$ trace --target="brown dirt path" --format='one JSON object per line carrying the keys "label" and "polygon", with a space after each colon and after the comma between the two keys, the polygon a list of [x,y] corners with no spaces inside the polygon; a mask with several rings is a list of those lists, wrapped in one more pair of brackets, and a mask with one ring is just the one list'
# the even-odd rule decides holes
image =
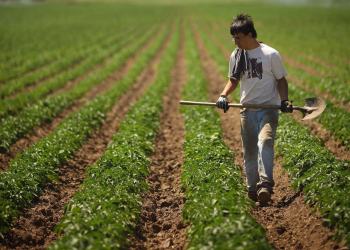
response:
{"label": "brown dirt path", "polygon": [[325,61],[308,54],[303,53],[303,52],[298,51],[294,51],[292,52],[296,53],[301,56],[305,58],[309,59],[309,60],[321,65],[326,68],[338,70],[345,71],[345,69],[336,67],[332,64],[328,63]]}
{"label": "brown dirt path", "polygon": [[[63,73],[76,67],[84,61],[85,60],[80,60],[80,61],[59,72],[52,75],[36,82],[15,92],[8,97],[5,97],[5,99],[8,98],[14,98],[18,95],[23,92],[27,92],[31,90],[36,88],[43,83],[48,81],[53,78],[58,76],[58,75]],[[89,75],[90,72],[89,72],[85,74],[81,76],[80,76],[76,79],[67,83],[67,85],[71,85],[72,82],[78,82],[82,80],[84,78]]]}
{"label": "brown dirt path", "polygon": [[[137,51],[134,55],[127,59],[123,66],[121,67],[109,77],[104,81],[94,87],[80,99],[75,101],[71,107],[65,110],[52,119],[52,121],[43,124],[34,128],[34,133],[26,135],[25,137],[20,139],[12,146],[8,152],[0,154],[0,173],[8,169],[11,161],[18,153],[23,151],[38,141],[52,133],[61,122],[69,115],[77,111],[90,100],[99,94],[107,91],[112,84],[123,77],[128,71],[137,59],[139,54],[147,48],[152,42],[157,35],[156,35],[146,43],[142,48]],[[69,84],[74,84],[78,83],[83,75]],[[162,29],[159,29],[158,34],[160,33]],[[92,72],[87,73],[92,75]],[[63,88],[70,88],[67,86]]]}
{"label": "brown dirt path", "polygon": [[[289,187],[290,183],[287,174],[282,174],[284,168],[280,165],[281,159],[275,159],[274,176],[276,184],[274,191],[273,201],[270,206],[257,209],[252,209],[251,213],[262,226],[263,224],[270,242],[276,249],[339,249],[345,247],[329,239],[335,234],[327,228],[322,226],[322,220],[312,213],[312,209],[303,203],[303,194],[299,192],[296,193]],[[240,123],[239,110],[232,108],[225,114],[220,109],[218,111],[221,117],[223,132],[223,139],[230,149],[236,154],[235,159],[235,163],[241,166],[244,166],[240,133]],[[197,33],[196,38],[203,64],[203,68],[211,88],[210,97],[211,95],[211,101],[215,102],[228,80],[223,78],[218,70],[215,62],[210,57]],[[244,178],[244,172],[242,178]]]}
{"label": "brown dirt path", "polygon": [[[306,121],[301,121],[302,116],[299,115],[297,111],[292,113],[295,115],[293,117],[298,121],[302,123],[307,124],[310,130],[316,137],[320,138],[324,141],[327,148],[333,154],[340,160],[349,159],[350,155],[349,150],[337,140],[335,140],[334,136],[331,136],[329,131],[323,129],[321,124],[312,120]],[[222,45],[210,31],[206,25],[202,23],[203,27],[214,43],[219,47],[223,54],[229,58],[232,52],[228,51],[226,47]],[[310,92],[314,92],[318,95],[325,99],[329,99],[331,97],[327,94],[321,93],[312,89],[308,88],[303,82],[296,78],[292,76],[288,76],[286,80],[290,79],[294,83]],[[341,103],[333,98],[330,100],[333,101],[350,112],[350,106],[344,103]],[[215,23],[213,23],[213,27],[219,31],[219,29]],[[233,47],[234,50],[234,44]]]}
{"label": "brown dirt path", "polygon": [[[33,207],[28,209],[24,209],[23,214],[14,224],[10,232],[5,239],[0,245],[0,249],[44,249],[52,242],[59,237],[53,231],[54,227],[58,224],[64,214],[63,208],[74,195],[86,177],[85,170],[89,165],[93,165],[103,154],[109,142],[111,142],[113,136],[118,129],[120,123],[131,108],[132,104],[143,95],[144,91],[154,82],[156,75],[156,66],[159,62],[169,40],[170,36],[168,34],[168,39],[146,69],[142,71],[136,83],[119,99],[114,107],[107,113],[107,117],[99,131],[95,131],[91,138],[86,141],[73,159],[62,166],[58,173],[59,177],[59,181],[48,185],[40,197],[38,201],[33,203]],[[149,43],[143,48],[146,49]]]}
{"label": "brown dirt path", "polygon": [[296,110],[293,114],[294,119],[295,119],[301,123],[307,125],[309,130],[317,137],[322,139],[326,147],[331,153],[331,154],[335,156],[339,161],[350,160],[350,152],[346,146],[339,143],[330,133],[330,131],[323,128],[322,124],[319,123],[312,120],[301,121],[302,117],[302,113],[300,112],[296,112]]}
{"label": "brown dirt path", "polygon": [[37,72],[48,66],[52,65],[53,64],[58,60],[56,59],[53,60],[44,65],[38,67],[34,69],[23,73],[17,76],[13,77],[10,78],[2,82],[0,82],[0,87],[5,84],[17,78],[24,77]]}
{"label": "brown dirt path", "polygon": [[186,70],[184,38],[184,30],[182,26],[182,32],[181,47],[178,53],[177,61],[172,73],[172,80],[170,84],[168,92],[163,96],[163,111],[160,120],[161,124],[161,128],[158,132],[154,147],[157,152],[151,155],[152,165],[150,168],[150,174],[146,181],[151,190],[143,195],[142,218],[136,229],[135,237],[130,237],[132,241],[132,246],[128,249],[185,249],[187,244],[185,237],[187,225],[183,225],[182,209],[185,199],[181,191],[181,175],[183,163],[182,152],[182,146],[185,136],[183,129],[183,119],[179,112],[179,101],[181,97],[181,91],[187,79]]}

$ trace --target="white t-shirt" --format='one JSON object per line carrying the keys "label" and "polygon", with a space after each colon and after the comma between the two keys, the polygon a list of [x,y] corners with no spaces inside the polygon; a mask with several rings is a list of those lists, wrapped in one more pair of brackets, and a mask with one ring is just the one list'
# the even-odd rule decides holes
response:
{"label": "white t-shirt", "polygon": [[[248,54],[248,69],[241,73],[240,96],[240,104],[260,104],[279,105],[281,101],[280,98],[277,85],[278,84],[277,80],[288,75],[278,51],[262,43],[260,46],[252,50],[246,50]],[[232,73],[235,57],[235,51],[231,54],[228,77],[233,78]]]}

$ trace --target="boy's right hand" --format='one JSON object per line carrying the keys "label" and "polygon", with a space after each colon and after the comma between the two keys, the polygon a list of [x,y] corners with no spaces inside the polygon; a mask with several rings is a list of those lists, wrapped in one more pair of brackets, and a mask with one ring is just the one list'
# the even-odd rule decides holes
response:
{"label": "boy's right hand", "polygon": [[285,101],[284,99],[281,103],[281,111],[284,113],[291,113],[293,112],[293,108],[292,101],[289,101],[287,98]]}
{"label": "boy's right hand", "polygon": [[220,96],[217,101],[216,104],[217,107],[224,110],[224,113],[226,113],[226,112],[229,108],[228,103],[229,103],[226,95],[220,95]]}

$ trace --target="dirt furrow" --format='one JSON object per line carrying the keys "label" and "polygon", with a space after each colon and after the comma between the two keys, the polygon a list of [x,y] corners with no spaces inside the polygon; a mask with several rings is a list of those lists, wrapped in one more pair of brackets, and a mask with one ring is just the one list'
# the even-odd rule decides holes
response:
{"label": "dirt furrow", "polygon": [[[27,92],[37,87],[41,84],[53,78],[58,76],[58,75],[63,73],[76,67],[84,61],[82,60],[80,60],[80,61],[76,63],[68,68],[61,71],[51,76],[47,77],[44,79],[38,81],[26,87],[11,94],[10,98],[14,98],[18,95],[23,92]],[[67,85],[70,85],[71,83],[72,82],[78,82],[85,78],[85,77],[89,75],[89,72],[85,74],[81,76],[80,76],[73,81],[69,81]]]}
{"label": "dirt furrow", "polygon": [[[330,100],[332,102],[336,104],[340,107],[350,112],[350,107],[349,103],[342,101],[336,99],[333,94],[321,92],[317,90],[310,87],[301,80],[293,76],[289,75],[288,77],[287,75],[287,79],[291,80],[293,83],[309,92],[313,92],[316,95],[324,99]],[[289,65],[293,66],[292,64]]]}
{"label": "dirt furrow", "polygon": [[47,64],[40,66],[34,69],[23,73],[18,75],[19,76],[15,76],[8,79],[2,82],[0,82],[0,87],[5,84],[15,79],[16,78],[25,77],[29,75],[37,72],[48,66],[49,66],[53,64],[57,61],[57,59],[53,59],[52,61],[47,63]]}
{"label": "dirt furrow", "polygon": [[350,160],[350,154],[349,150],[346,145],[339,143],[330,132],[330,131],[323,128],[322,124],[319,123],[312,120],[309,120],[301,121],[302,117],[302,113],[296,111],[292,114],[295,120],[300,121],[300,122],[307,125],[309,130],[317,137],[322,139],[326,147],[339,161]]}
{"label": "dirt furrow", "polygon": [[338,70],[345,71],[345,69],[340,69],[333,65],[323,60],[321,60],[311,55],[309,55],[299,51],[292,51],[295,53],[305,58],[309,59],[309,60],[321,65],[326,68]]}
{"label": "dirt furrow", "polygon": [[33,203],[33,207],[28,209],[24,209],[23,213],[15,223],[10,232],[5,239],[0,245],[0,249],[45,249],[50,243],[59,237],[53,231],[54,227],[58,224],[64,214],[63,208],[74,195],[86,177],[85,170],[89,165],[93,165],[104,153],[107,146],[111,141],[113,136],[118,129],[120,123],[131,108],[132,104],[141,97],[148,86],[150,86],[155,79],[156,73],[156,66],[159,62],[169,40],[170,35],[156,56],[142,72],[138,78],[137,82],[116,102],[116,104],[107,114],[106,120],[99,130],[97,131],[86,141],[73,159],[62,166],[58,173],[59,177],[59,181],[48,185],[43,192],[39,199]]}
{"label": "dirt furrow", "polygon": [[[73,105],[59,114],[50,121],[34,128],[34,133],[26,135],[25,137],[20,139],[12,146],[8,152],[0,154],[0,173],[8,169],[11,161],[15,156],[43,138],[47,136],[53,132],[56,128],[65,118],[71,114],[76,112],[85,105],[88,101],[93,99],[94,97],[103,92],[108,90],[111,85],[116,81],[122,78],[128,71],[137,59],[139,54],[147,48],[150,47],[149,46],[157,35],[156,35],[151,39],[139,50],[132,56],[126,60],[125,64],[121,67],[115,72],[107,79],[94,87],[87,93],[83,97],[78,100],[74,101]],[[72,82],[72,84],[76,84],[79,80],[77,79]],[[162,30],[160,29],[157,34]],[[91,72],[87,74],[93,74]]]}
{"label": "dirt furrow", "polygon": [[142,217],[140,224],[136,227],[135,237],[130,237],[132,240],[132,246],[128,249],[185,249],[187,244],[185,237],[185,233],[187,226],[183,226],[182,208],[186,198],[182,195],[180,182],[183,163],[182,152],[182,146],[185,137],[183,129],[183,119],[179,112],[179,101],[181,97],[181,92],[187,78],[186,71],[186,64],[184,54],[185,48],[183,26],[182,31],[181,47],[178,53],[177,61],[172,73],[172,80],[170,84],[168,92],[163,96],[163,111],[160,120],[161,124],[161,128],[158,132],[154,147],[156,151],[151,157],[152,161],[152,165],[150,168],[150,174],[146,181],[149,186],[150,192],[143,194]]}
{"label": "dirt furrow", "polygon": [[[301,121],[302,117],[297,114],[301,112],[293,112],[293,117],[298,121],[304,124],[307,124],[310,130],[316,137],[320,138],[324,141],[327,148],[333,154],[340,160],[348,159],[350,158],[348,149],[332,136],[330,135],[330,131],[325,130],[322,128],[322,124],[311,120],[307,121]],[[301,81],[292,76],[288,76],[286,80],[290,79],[294,83],[308,91],[313,92],[325,99],[329,99],[330,97],[328,94],[319,92],[309,88]],[[232,51],[228,51],[213,35],[203,23],[203,26],[210,37],[220,49],[229,59],[231,54],[235,47],[233,46]],[[337,104],[341,107],[344,108],[350,112],[350,107],[344,103],[342,103],[332,98],[331,101]],[[217,25],[213,24],[213,28]]]}
{"label": "dirt furrow", "polygon": [[[277,249],[338,249],[344,246],[329,240],[335,234],[327,228],[322,226],[322,220],[312,213],[312,209],[303,203],[303,192],[296,193],[289,187],[290,183],[287,174],[282,174],[284,168],[280,165],[281,159],[275,159],[274,178],[276,185],[274,191],[273,200],[270,206],[264,207],[257,209],[252,209],[251,213],[261,225],[265,227],[267,235],[272,245]],[[241,166],[243,171],[242,178],[245,178],[244,169],[244,164],[240,132],[240,117],[238,109],[231,108],[225,115],[222,110],[218,110],[221,117],[223,132],[223,139],[231,151],[235,152],[235,163]],[[211,90],[211,101],[215,102],[228,80],[223,78],[218,70],[215,62],[210,57],[197,33],[196,38],[203,64],[203,69],[210,84]]]}

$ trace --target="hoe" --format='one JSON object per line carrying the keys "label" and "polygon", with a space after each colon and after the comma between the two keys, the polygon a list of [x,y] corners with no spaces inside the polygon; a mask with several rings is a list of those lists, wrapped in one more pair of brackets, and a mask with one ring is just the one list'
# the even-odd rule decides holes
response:
{"label": "hoe", "polygon": [[[323,112],[326,107],[326,105],[323,99],[318,97],[313,97],[315,98],[307,98],[305,101],[305,106],[303,107],[293,106],[293,110],[298,110],[302,112],[303,116],[302,120],[309,120],[314,118],[318,116]],[[228,105],[229,107],[242,108],[246,108],[267,109],[279,109],[282,107],[279,105],[266,105],[244,104],[235,104],[229,103]],[[216,106],[216,103],[203,102],[181,101],[180,100],[180,104],[185,105],[195,105],[212,106]]]}

